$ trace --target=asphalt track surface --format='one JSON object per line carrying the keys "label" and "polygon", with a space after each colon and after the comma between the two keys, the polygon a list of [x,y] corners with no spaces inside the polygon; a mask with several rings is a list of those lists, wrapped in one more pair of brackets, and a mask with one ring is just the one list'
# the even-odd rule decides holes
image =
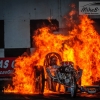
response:
{"label": "asphalt track surface", "polygon": [[92,94],[82,93],[78,93],[76,97],[77,98],[71,98],[70,94],[62,94],[58,93],[60,94],[54,93],[47,93],[42,95],[38,94],[32,94],[34,95],[30,94],[32,95],[26,94],[28,95],[24,94],[26,95],[18,94],[14,94],[12,93],[8,94],[0,93],[0,100],[100,100],[100,93],[93,94],[91,95]]}

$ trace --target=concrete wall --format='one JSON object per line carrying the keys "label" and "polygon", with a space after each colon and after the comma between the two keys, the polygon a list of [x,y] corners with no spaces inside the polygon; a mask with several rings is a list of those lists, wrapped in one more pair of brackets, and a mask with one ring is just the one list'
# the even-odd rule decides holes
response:
{"label": "concrete wall", "polygon": [[4,48],[0,48],[3,50],[0,50],[0,56],[2,57],[5,55],[1,53],[3,53],[4,49],[11,48],[30,48],[30,20],[35,19],[49,19],[47,18],[57,19],[59,22],[59,27],[62,28],[62,18],[69,10],[70,9],[69,6],[72,2],[75,2],[75,0],[0,0],[0,20],[4,20]]}

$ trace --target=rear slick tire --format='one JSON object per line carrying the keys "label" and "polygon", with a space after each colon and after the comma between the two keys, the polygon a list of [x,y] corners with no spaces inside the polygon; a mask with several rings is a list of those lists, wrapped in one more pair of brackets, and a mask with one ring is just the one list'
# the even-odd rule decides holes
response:
{"label": "rear slick tire", "polygon": [[36,81],[35,79],[35,92],[40,93],[38,94],[43,94],[44,93],[45,83],[45,79],[44,70],[43,66],[39,66],[38,68],[38,65],[35,69],[35,73],[34,71],[35,75],[36,79],[35,77]]}

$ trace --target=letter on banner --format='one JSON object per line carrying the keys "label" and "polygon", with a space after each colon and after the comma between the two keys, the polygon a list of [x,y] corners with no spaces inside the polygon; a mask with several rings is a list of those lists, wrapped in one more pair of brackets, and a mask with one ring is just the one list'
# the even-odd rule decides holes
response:
{"label": "letter on banner", "polygon": [[0,68],[2,68],[3,64],[3,60],[0,60]]}
{"label": "letter on banner", "polygon": [[9,60],[7,60],[4,62],[4,66],[3,66],[6,70],[7,66],[8,68]]}

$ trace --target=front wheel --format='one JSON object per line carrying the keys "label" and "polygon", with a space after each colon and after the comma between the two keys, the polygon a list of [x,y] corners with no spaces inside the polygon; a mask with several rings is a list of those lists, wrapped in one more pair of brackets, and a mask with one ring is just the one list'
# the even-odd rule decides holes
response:
{"label": "front wheel", "polygon": [[74,76],[71,77],[71,82],[70,87],[71,97],[76,97],[77,89],[77,84],[76,80]]}

